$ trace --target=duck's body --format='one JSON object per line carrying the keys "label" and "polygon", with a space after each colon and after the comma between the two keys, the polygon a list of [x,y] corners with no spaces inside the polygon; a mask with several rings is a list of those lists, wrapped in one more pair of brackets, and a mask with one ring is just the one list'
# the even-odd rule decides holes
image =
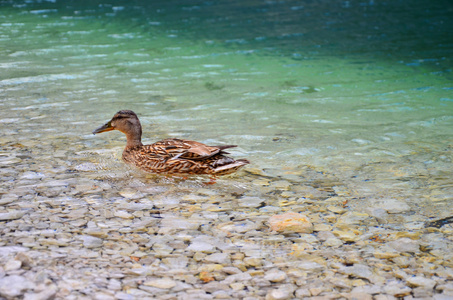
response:
{"label": "duck's body", "polygon": [[112,120],[94,131],[93,134],[114,130],[118,130],[126,134],[127,139],[127,143],[122,155],[124,161],[150,173],[185,174],[200,174],[223,175],[232,173],[250,162],[244,159],[235,160],[225,155],[224,149],[235,147],[235,145],[215,146],[210,146],[194,141],[178,139],[168,139],[160,141],[150,145],[143,145],[141,142],[141,125],[136,114],[129,110],[124,110],[116,113]]}

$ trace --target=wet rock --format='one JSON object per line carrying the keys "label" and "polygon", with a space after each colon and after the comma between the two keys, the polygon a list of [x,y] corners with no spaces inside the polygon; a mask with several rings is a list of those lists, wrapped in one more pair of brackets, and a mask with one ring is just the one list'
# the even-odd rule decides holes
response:
{"label": "wet rock", "polygon": [[244,197],[237,200],[240,207],[249,207],[254,208],[262,206],[265,201],[262,199],[258,197]]}
{"label": "wet rock", "polygon": [[374,208],[378,208],[383,209],[389,213],[390,214],[398,214],[406,212],[408,212],[410,209],[409,205],[405,202],[401,200],[391,199],[379,199],[374,201],[371,205]]}
{"label": "wet rock", "polygon": [[273,231],[288,233],[294,232],[303,233],[313,233],[313,225],[307,217],[303,215],[298,213],[289,212],[284,214],[272,216],[269,220],[270,229]]}
{"label": "wet rock", "polygon": [[368,214],[355,212],[347,212],[347,213],[341,216],[338,220],[339,223],[349,224],[350,225],[357,224],[357,225],[361,223],[362,221],[366,220],[369,216]]}

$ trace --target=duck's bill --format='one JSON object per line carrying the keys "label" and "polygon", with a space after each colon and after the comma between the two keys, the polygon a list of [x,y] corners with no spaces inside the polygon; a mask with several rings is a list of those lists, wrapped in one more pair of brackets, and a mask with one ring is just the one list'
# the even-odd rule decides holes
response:
{"label": "duck's bill", "polygon": [[115,128],[111,126],[111,122],[109,122],[100,127],[96,129],[92,132],[94,134],[110,131],[114,130]]}

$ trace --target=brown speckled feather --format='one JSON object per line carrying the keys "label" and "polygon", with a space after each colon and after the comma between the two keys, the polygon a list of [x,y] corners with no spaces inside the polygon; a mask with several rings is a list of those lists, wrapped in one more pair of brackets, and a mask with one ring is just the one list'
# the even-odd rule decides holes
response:
{"label": "brown speckled feather", "polygon": [[143,145],[141,142],[141,125],[138,118],[134,112],[125,110],[116,113],[112,120],[94,131],[92,133],[98,133],[116,129],[126,134],[127,138],[127,144],[122,156],[123,160],[128,163],[136,166],[145,171],[152,173],[202,174],[223,175],[232,173],[250,162],[244,159],[235,160],[224,155],[228,153],[222,150],[229,148],[236,147],[235,145],[210,146],[194,141],[178,139],[168,139],[160,141],[150,145]]}

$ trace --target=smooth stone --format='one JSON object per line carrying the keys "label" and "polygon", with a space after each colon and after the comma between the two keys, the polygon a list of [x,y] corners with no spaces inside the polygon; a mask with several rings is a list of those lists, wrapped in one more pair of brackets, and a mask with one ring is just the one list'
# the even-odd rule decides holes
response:
{"label": "smooth stone", "polygon": [[129,189],[125,190],[119,191],[119,194],[123,197],[127,199],[138,199],[144,197],[145,195],[139,191],[131,189]]}
{"label": "smooth stone", "polygon": [[394,241],[392,241],[386,244],[395,250],[401,252],[405,252],[416,253],[420,252],[420,241],[418,240],[413,240],[409,238],[401,238]]}
{"label": "smooth stone", "polygon": [[252,277],[249,273],[243,272],[241,273],[235,274],[227,276],[222,282],[229,285],[230,284],[234,282],[243,282],[248,281],[252,279]]}
{"label": "smooth stone", "polygon": [[45,176],[44,174],[37,172],[28,171],[24,173],[19,177],[22,179],[34,180],[44,178]]}
{"label": "smooth stone", "polygon": [[339,214],[343,214],[343,213],[347,212],[347,210],[343,208],[336,206],[330,205],[332,206],[328,206],[327,209],[328,210],[335,213]]}
{"label": "smooth stone", "polygon": [[47,300],[54,299],[55,295],[57,294],[58,290],[57,286],[55,284],[51,284],[46,286],[45,289],[40,292],[36,293],[25,293],[24,296],[23,300]]}
{"label": "smooth stone", "polygon": [[230,222],[221,226],[220,229],[225,232],[227,232],[234,233],[232,232],[240,233],[244,233],[259,229],[261,227],[261,223],[259,222],[255,222],[257,223],[247,220],[243,221],[237,222],[232,223]]}
{"label": "smooth stone", "polygon": [[333,238],[329,238],[323,243],[325,246],[334,247],[338,247],[344,244],[343,243],[340,239],[339,239],[335,237],[331,237]]}
{"label": "smooth stone", "polygon": [[134,215],[131,214],[123,210],[119,210],[114,212],[114,216],[117,217],[124,219],[134,219]]}
{"label": "smooth stone", "polygon": [[231,263],[231,261],[229,255],[225,253],[215,253],[205,257],[204,260],[211,263],[215,263],[223,265],[227,265]]}
{"label": "smooth stone", "polygon": [[410,206],[405,202],[401,200],[391,199],[379,199],[377,200],[376,200],[371,203],[371,207],[384,209],[386,211],[390,214],[398,214],[410,211]]}
{"label": "smooth stone", "polygon": [[335,235],[340,239],[346,242],[353,242],[357,240],[359,238],[354,233],[350,231],[334,230],[333,233]]}
{"label": "smooth stone", "polygon": [[406,286],[400,282],[398,281],[390,281],[392,282],[388,282],[384,285],[383,289],[385,293],[396,297],[404,297],[410,294],[412,290],[411,288]]}
{"label": "smooth stone", "polygon": [[311,295],[310,291],[308,290],[310,289],[304,288],[300,288],[295,291],[295,295],[297,299],[302,299],[306,297],[310,297]]}
{"label": "smooth stone", "polygon": [[103,243],[103,239],[88,235],[84,236],[81,236],[81,238],[83,242],[84,247],[89,248],[96,248],[101,247]]}
{"label": "smooth stone", "polygon": [[307,216],[297,213],[292,212],[288,212],[283,214],[273,216],[269,218],[269,222],[270,228],[273,231],[288,233],[294,232],[299,233],[313,233],[313,225]]}
{"label": "smooth stone", "polygon": [[306,271],[319,272],[320,272],[326,268],[322,265],[316,262],[312,261],[303,261],[296,264],[294,265],[301,269]]}
{"label": "smooth stone", "polygon": [[172,216],[166,216],[162,219],[161,223],[161,227],[167,229],[188,230],[197,230],[201,223],[201,221],[199,220],[180,218]]}
{"label": "smooth stone", "polygon": [[314,225],[314,231],[317,232],[330,232],[332,229],[333,228],[329,225],[321,223],[319,223]]}
{"label": "smooth stone", "polygon": [[160,278],[162,279],[157,279],[149,280],[144,282],[143,285],[157,288],[166,289],[170,289],[176,286],[176,282],[173,280],[169,278]]}
{"label": "smooth stone", "polygon": [[293,296],[295,289],[293,285],[289,284],[286,284],[282,285],[276,289],[270,290],[266,295],[265,299],[268,300],[282,300],[289,299],[293,298]]}
{"label": "smooth stone", "polygon": [[352,212],[348,212],[344,214],[338,219],[339,224],[340,223],[342,223],[352,225],[358,225],[360,224],[369,217],[369,215],[364,213]]}
{"label": "smooth stone", "polygon": [[243,259],[243,261],[246,265],[254,267],[261,267],[263,264],[263,260],[261,258],[251,257],[247,257]]}
{"label": "smooth stone", "polygon": [[272,188],[282,190],[289,190],[289,188],[291,185],[291,183],[285,180],[281,180],[273,182],[272,181],[271,186]]}
{"label": "smooth stone", "polygon": [[400,254],[396,252],[376,252],[372,254],[374,255],[374,257],[381,259],[392,259],[397,257],[401,255]]}
{"label": "smooth stone", "polygon": [[410,286],[415,287],[423,287],[429,289],[433,289],[437,282],[434,280],[420,276],[413,276],[415,277],[410,277],[406,278],[406,281]]}
{"label": "smooth stone", "polygon": [[22,218],[25,214],[27,212],[18,210],[14,210],[6,213],[0,213],[0,220],[13,220]]}
{"label": "smooth stone", "polygon": [[27,247],[17,246],[2,246],[4,247],[0,247],[0,258],[3,257],[5,257],[11,254],[13,254],[21,252],[25,252],[29,250]]}
{"label": "smooth stone", "polygon": [[348,294],[348,299],[352,299],[369,300],[373,300],[373,296],[370,294],[362,292],[352,292]]}
{"label": "smooth stone", "polygon": [[3,205],[11,203],[19,199],[19,196],[15,194],[4,194],[0,199],[0,205]]}
{"label": "smooth stone", "polygon": [[340,269],[343,273],[354,277],[367,279],[369,280],[373,275],[373,273],[368,266],[360,264],[354,264],[353,266],[347,267]]}
{"label": "smooth stone", "polygon": [[35,288],[35,284],[22,276],[16,275],[10,275],[12,276],[7,276],[1,279],[0,280],[0,296],[4,297],[8,299],[12,299],[20,296],[29,290],[33,290]]}
{"label": "smooth stone", "polygon": [[219,282],[215,281],[212,281],[208,283],[203,285],[203,290],[209,293],[213,293],[222,290],[227,291],[229,290],[229,286],[224,283]]}
{"label": "smooth stone", "polygon": [[281,282],[287,279],[287,277],[286,273],[277,269],[267,271],[264,277],[265,279],[270,281],[273,282]]}
{"label": "smooth stone", "polygon": [[22,262],[18,260],[12,259],[13,260],[9,260],[4,266],[4,271],[7,272],[11,271],[18,270],[21,268],[22,264]]}
{"label": "smooth stone", "polygon": [[162,262],[169,267],[173,269],[182,269],[187,267],[189,260],[187,257],[181,256],[183,257],[169,257],[162,259]]}
{"label": "smooth stone", "polygon": [[238,199],[238,205],[241,207],[251,207],[253,208],[262,206],[265,202],[266,201],[258,197],[246,197]]}
{"label": "smooth stone", "polygon": [[185,249],[189,251],[202,252],[206,252],[210,253],[215,251],[216,247],[211,244],[204,242],[194,242]]}

